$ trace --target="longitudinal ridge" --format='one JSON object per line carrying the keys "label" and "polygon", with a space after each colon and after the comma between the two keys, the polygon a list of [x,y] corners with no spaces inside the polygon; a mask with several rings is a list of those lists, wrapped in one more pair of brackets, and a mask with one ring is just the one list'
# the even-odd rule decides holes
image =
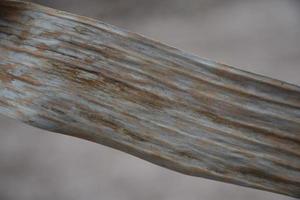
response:
{"label": "longitudinal ridge", "polygon": [[4,0],[0,2],[0,113],[40,128],[85,139],[112,147],[173,170],[183,173],[284,194],[295,197],[300,197],[300,87],[262,76],[242,71],[225,65],[202,59],[135,34],[95,20],[25,2]]}

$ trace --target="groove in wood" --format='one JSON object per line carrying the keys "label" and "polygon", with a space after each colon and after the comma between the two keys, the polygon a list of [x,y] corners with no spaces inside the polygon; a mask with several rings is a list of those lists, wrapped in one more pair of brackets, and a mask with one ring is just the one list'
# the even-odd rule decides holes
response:
{"label": "groove in wood", "polygon": [[0,113],[40,128],[85,139],[112,147],[165,167],[185,174],[207,178],[288,195],[300,198],[300,87],[287,83],[247,72],[200,58],[143,37],[95,20],[25,2],[4,0],[0,2]]}

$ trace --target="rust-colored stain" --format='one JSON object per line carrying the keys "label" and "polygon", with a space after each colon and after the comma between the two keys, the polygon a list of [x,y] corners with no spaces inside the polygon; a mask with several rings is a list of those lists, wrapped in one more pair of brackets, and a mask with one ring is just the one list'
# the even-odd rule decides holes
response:
{"label": "rust-colored stain", "polygon": [[221,64],[195,57],[134,33],[127,32],[95,20],[20,1],[5,1],[0,1],[0,113],[14,118],[37,127],[55,132],[74,136],[109,146],[126,152],[159,165],[185,174],[203,177],[283,194],[300,198],[300,87],[291,84],[243,71]]}

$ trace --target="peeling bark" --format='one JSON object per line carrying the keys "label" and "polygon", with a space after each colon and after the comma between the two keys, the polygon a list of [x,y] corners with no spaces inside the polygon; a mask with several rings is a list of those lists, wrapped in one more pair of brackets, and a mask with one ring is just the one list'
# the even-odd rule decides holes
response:
{"label": "peeling bark", "polygon": [[300,88],[287,83],[236,69],[225,65],[202,59],[143,37],[86,17],[79,16],[29,3],[18,1],[0,1],[0,113],[36,127],[81,138],[112,147],[159,165],[182,173],[264,190],[300,198]]}

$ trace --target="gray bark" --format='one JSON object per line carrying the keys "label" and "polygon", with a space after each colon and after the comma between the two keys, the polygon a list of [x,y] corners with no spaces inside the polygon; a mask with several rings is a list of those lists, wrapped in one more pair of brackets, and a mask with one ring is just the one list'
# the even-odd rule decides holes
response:
{"label": "gray bark", "polygon": [[218,63],[202,59],[143,37],[95,20],[32,4],[19,1],[0,1],[0,113],[36,127],[81,138],[115,148],[167,168],[186,174],[284,194],[300,198],[300,87],[291,84],[243,71]]}

